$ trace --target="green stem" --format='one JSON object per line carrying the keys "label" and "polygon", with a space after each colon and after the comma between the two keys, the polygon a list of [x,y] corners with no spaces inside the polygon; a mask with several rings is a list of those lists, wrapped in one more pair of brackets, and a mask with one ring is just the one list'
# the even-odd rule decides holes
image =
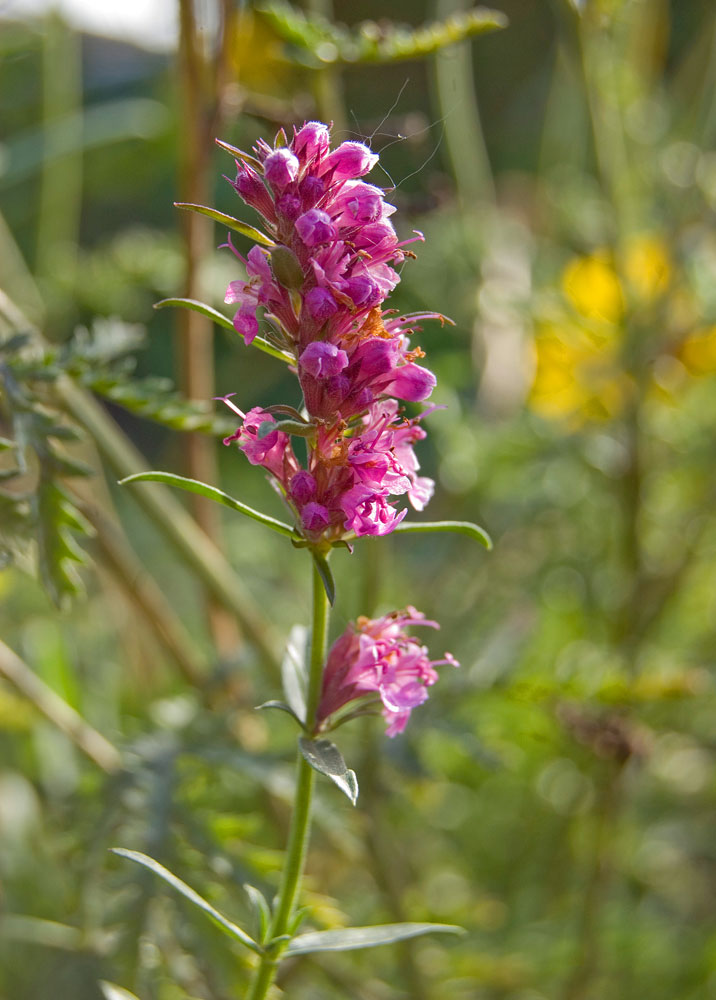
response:
{"label": "green stem", "polygon": [[[268,941],[277,939],[288,933],[293,917],[307,852],[310,829],[311,807],[315,776],[314,771],[299,751],[297,763],[297,775],[293,814],[277,903]],[[313,616],[307,699],[306,725],[310,732],[314,727],[320,697],[328,627],[329,607],[322,579],[314,562],[313,567]],[[262,956],[246,1000],[263,1000],[275,977],[283,948],[281,944],[269,950]]]}

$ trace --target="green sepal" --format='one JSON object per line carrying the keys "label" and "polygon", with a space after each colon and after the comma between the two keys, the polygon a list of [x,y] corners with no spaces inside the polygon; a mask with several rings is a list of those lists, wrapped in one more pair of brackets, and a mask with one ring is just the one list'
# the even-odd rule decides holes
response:
{"label": "green sepal", "polygon": [[271,252],[271,267],[276,278],[283,287],[295,290],[302,288],[305,278],[304,272],[296,255],[288,247],[281,245],[276,245]]}
{"label": "green sepal", "polygon": [[202,482],[170,473],[159,471],[149,471],[134,474],[119,481],[120,485],[143,481],[148,482],[157,482],[176,487],[192,493],[200,495],[228,507],[249,517],[283,535],[291,538],[295,537],[295,529],[289,525],[244,504],[220,490]]}
{"label": "green sepal", "polygon": [[455,925],[428,923],[406,923],[347,928],[336,930],[306,933],[293,938],[284,953],[286,957],[316,952],[353,950],[380,946],[430,933],[441,933],[464,934],[464,929]]}
{"label": "green sepal", "polygon": [[273,247],[275,242],[259,230],[211,207],[189,203],[174,202],[174,206],[180,209],[195,212],[211,219],[267,247]]}
{"label": "green sepal", "polygon": [[266,437],[274,430],[281,431],[290,435],[307,438],[315,434],[316,429],[314,425],[301,419],[297,420],[288,419],[281,421],[262,421],[257,430],[257,439],[261,440]]}
{"label": "green sepal", "polygon": [[305,737],[299,737],[299,745],[302,755],[309,765],[319,772],[330,778],[355,806],[359,792],[357,778],[354,771],[348,769],[342,756],[336,745],[332,741],[325,739],[312,740]]}
{"label": "green sepal", "polygon": [[110,848],[111,852],[117,855],[128,859],[146,868],[166,882],[197,907],[205,913],[226,932],[253,951],[260,954],[262,950],[261,946],[256,942],[244,931],[221,913],[185,883],[162,865],[150,857],[139,852],[122,848]]}
{"label": "green sepal", "polygon": [[[182,298],[168,298],[154,304],[155,309],[171,307],[185,308],[205,316],[224,328],[236,333],[232,320],[207,304],[194,299]],[[260,336],[255,336],[250,345],[275,358],[290,364],[295,364],[295,357],[288,352],[276,347]]]}

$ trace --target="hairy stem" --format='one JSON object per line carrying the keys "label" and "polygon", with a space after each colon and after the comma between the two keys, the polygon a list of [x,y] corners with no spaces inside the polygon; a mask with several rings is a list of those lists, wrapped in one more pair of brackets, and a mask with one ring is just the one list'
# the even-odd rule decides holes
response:
{"label": "hairy stem", "polygon": [[[289,933],[304,867],[309,837],[312,799],[315,777],[314,771],[299,752],[298,756],[296,788],[288,843],[277,903],[268,940],[274,940]],[[329,607],[322,579],[314,563],[313,570],[313,617],[307,700],[306,724],[310,731],[313,727],[320,697],[328,627]],[[276,975],[282,949],[280,944],[262,956],[246,1000],[263,1000]]]}

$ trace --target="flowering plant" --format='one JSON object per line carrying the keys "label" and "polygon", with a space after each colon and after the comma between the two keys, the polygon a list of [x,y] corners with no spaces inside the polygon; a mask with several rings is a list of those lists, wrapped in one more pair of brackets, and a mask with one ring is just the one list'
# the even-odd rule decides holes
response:
{"label": "flowering plant", "polygon": [[[228,395],[222,399],[242,421],[223,443],[236,444],[251,464],[263,467],[291,513],[292,524],[278,521],[207,484],[162,472],[143,473],[129,478],[162,481],[218,501],[289,537],[296,547],[307,549],[313,558],[313,615],[308,662],[285,686],[286,702],[271,701],[262,706],[290,712],[301,729],[292,825],[277,898],[272,908],[261,896],[262,934],[258,941],[234,925],[153,860],[135,852],[119,851],[170,881],[259,956],[247,998],[261,1000],[270,988],[282,957],[327,949],[366,947],[433,931],[457,930],[443,925],[406,923],[297,935],[296,903],[306,852],[316,771],[330,777],[355,803],[359,784],[336,746],[324,735],[362,710],[367,702],[380,700],[390,736],[403,732],[413,708],[425,701],[440,664],[458,665],[451,653],[431,661],[426,647],[407,631],[415,626],[439,627],[412,607],[374,619],[360,618],[335,641],[327,655],[328,611],[336,590],[327,558],[338,545],[351,549],[357,537],[400,531],[457,531],[490,545],[486,532],[469,522],[409,522],[398,498],[405,497],[416,511],[424,509],[435,484],[420,474],[414,447],[426,435],[419,416],[407,417],[402,404],[426,401],[435,386],[435,376],[419,362],[425,354],[409,340],[426,318],[447,322],[440,313],[398,314],[383,306],[400,279],[396,268],[412,253],[405,247],[423,238],[420,232],[401,242],[390,220],[396,209],[385,201],[385,191],[363,180],[379,157],[360,142],[345,142],[332,149],[328,125],[308,121],[288,140],[282,130],[272,147],[260,139],[251,154],[219,142],[235,158],[237,173],[232,185],[245,204],[259,213],[260,230],[205,206],[181,205],[217,220],[255,241],[245,258],[228,238],[228,247],[245,267],[245,277],[230,282],[225,301],[237,308],[232,321],[194,300],[170,300],[173,304],[207,313],[259,348],[289,364],[300,385],[303,405],[273,404],[243,412]],[[306,460],[301,462],[293,446],[294,437],[305,441]]]}

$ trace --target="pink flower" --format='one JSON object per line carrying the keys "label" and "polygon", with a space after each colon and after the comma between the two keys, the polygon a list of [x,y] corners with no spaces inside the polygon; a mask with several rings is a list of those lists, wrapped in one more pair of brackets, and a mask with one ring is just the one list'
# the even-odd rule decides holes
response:
{"label": "pink flower", "polygon": [[437,623],[425,619],[425,615],[409,607],[377,619],[359,619],[355,626],[350,626],[334,644],[329,652],[324,672],[322,692],[317,715],[318,728],[328,729],[333,715],[348,704],[376,693],[383,704],[383,714],[388,724],[387,734],[391,737],[404,730],[412,710],[428,698],[427,689],[439,679],[435,667],[441,664],[459,665],[449,652],[440,660],[429,660],[427,648],[405,631],[409,626],[418,625],[438,628]]}
{"label": "pink flower", "polygon": [[228,245],[245,266],[247,278],[230,282],[225,301],[235,306],[234,326],[248,345],[257,335],[262,312],[269,328],[266,334],[293,354],[310,426],[302,429],[308,454],[304,469],[299,465],[288,435],[274,426],[274,418],[260,407],[250,411],[227,443],[236,441],[251,463],[265,467],[294,515],[297,528],[309,542],[336,542],[346,535],[381,535],[390,532],[406,515],[394,499],[403,496],[420,511],[432,496],[433,481],[420,475],[414,445],[426,435],[416,419],[404,419],[397,400],[420,402],[429,396],[436,382],[433,373],[415,361],[424,356],[420,349],[409,350],[409,338],[417,320],[440,317],[430,313],[397,316],[382,306],[401,278],[393,266],[405,260],[404,246],[422,238],[421,233],[401,242],[390,220],[396,208],[386,203],[384,190],[361,179],[378,163],[378,156],[362,143],[346,141],[331,151],[329,127],[319,122],[306,122],[289,140],[280,132],[273,147],[263,140],[256,142],[249,165],[237,149],[235,190],[264,217],[268,249],[257,245],[243,258],[228,240]]}

